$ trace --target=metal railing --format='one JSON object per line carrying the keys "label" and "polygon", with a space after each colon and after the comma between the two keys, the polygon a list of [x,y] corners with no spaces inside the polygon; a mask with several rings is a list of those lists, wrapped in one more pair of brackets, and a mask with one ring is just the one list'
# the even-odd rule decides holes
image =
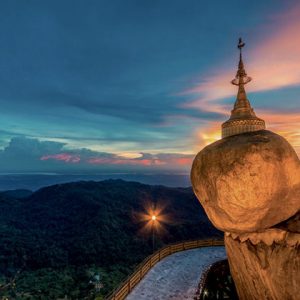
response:
{"label": "metal railing", "polygon": [[192,249],[203,247],[214,246],[224,246],[224,240],[218,239],[209,239],[205,240],[199,240],[187,241],[173,244],[165,246],[146,258],[126,280],[121,283],[117,289],[112,292],[112,293],[105,297],[106,300],[122,300],[126,298],[132,290],[143,278],[154,265],[167,256],[177,252]]}

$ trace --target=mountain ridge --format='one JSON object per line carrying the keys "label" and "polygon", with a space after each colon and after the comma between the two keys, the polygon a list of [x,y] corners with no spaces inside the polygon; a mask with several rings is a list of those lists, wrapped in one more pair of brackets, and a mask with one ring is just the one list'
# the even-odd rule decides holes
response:
{"label": "mountain ridge", "polygon": [[[141,222],[140,215],[146,213],[147,205],[154,203],[158,207],[164,207],[162,214],[166,215],[167,222],[162,223],[164,230],[155,232],[155,247],[157,248],[169,243],[184,240],[220,236],[219,232],[210,224],[202,208],[194,196],[191,188],[175,188],[158,185],[153,186],[136,182],[129,182],[122,180],[106,180],[104,181],[84,181],[59,184],[42,188],[26,197],[18,199],[11,196],[15,193],[0,193],[0,242],[3,246],[0,250],[0,281],[7,282],[19,269],[23,269],[16,282],[16,288],[4,292],[14,299],[20,299],[22,293],[29,294],[32,299],[39,299],[40,293],[48,295],[45,299],[63,297],[67,295],[72,299],[88,299],[95,296],[95,290],[88,284],[90,273],[100,273],[104,287],[98,295],[103,295],[108,292],[130,273],[136,265],[152,252],[152,238],[151,231],[141,231],[146,222]],[[57,288],[49,287],[49,280],[54,281]]]}

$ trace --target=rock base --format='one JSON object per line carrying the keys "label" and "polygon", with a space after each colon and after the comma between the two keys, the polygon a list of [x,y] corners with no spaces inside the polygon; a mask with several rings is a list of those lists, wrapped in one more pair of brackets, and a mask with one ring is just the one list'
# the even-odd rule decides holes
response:
{"label": "rock base", "polygon": [[237,290],[240,300],[269,300],[293,300],[300,299],[299,293],[300,281],[300,247],[299,234],[295,234],[294,239],[296,243],[289,243],[284,239],[268,245],[264,242],[253,243],[250,238],[242,242],[238,237],[233,237],[230,235],[225,235],[225,244],[230,268]]}

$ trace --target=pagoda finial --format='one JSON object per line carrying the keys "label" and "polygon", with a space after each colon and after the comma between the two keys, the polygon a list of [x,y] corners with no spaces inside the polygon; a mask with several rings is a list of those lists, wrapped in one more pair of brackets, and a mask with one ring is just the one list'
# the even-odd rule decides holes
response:
{"label": "pagoda finial", "polygon": [[242,49],[245,45],[245,44],[242,40],[242,38],[239,38],[238,45],[239,46],[237,46],[240,51],[240,61],[242,58]]}
{"label": "pagoda finial", "polygon": [[244,65],[242,57],[242,49],[245,45],[245,44],[242,40],[242,38],[239,38],[238,45],[239,46],[237,46],[240,52],[240,54],[238,68],[236,75],[236,77],[230,82],[234,85],[238,85],[237,86],[246,84],[252,80],[252,78],[248,76],[244,68]]}
{"label": "pagoda finial", "polygon": [[242,55],[242,49],[245,45],[245,44],[240,37],[239,39],[237,47],[240,51],[238,68],[235,78],[230,82],[234,85],[238,86],[238,91],[236,100],[234,106],[233,110],[231,112],[231,116],[229,120],[222,124],[222,137],[225,137],[245,132],[254,131],[265,129],[265,123],[262,119],[257,118],[251,105],[247,97],[244,85],[250,82],[252,78],[248,76],[245,70]]}

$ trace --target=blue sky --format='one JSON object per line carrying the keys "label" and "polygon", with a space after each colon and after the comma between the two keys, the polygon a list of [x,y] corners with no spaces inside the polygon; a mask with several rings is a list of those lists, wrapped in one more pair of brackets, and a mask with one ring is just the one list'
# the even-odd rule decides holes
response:
{"label": "blue sky", "polygon": [[188,172],[193,155],[208,143],[218,139],[220,124],[227,119],[234,100],[235,89],[228,83],[235,76],[238,54],[236,47],[237,39],[241,36],[246,40],[245,61],[247,71],[255,80],[249,84],[249,98],[259,116],[265,118],[270,129],[285,135],[298,150],[300,145],[299,118],[300,67],[299,42],[294,46],[293,29],[300,29],[299,17],[300,7],[296,1],[201,1],[197,0],[181,1],[174,0],[146,1],[90,1],[62,1],[29,1],[2,1],[0,12],[0,143],[0,161],[3,172],[108,172],[127,171]]}

